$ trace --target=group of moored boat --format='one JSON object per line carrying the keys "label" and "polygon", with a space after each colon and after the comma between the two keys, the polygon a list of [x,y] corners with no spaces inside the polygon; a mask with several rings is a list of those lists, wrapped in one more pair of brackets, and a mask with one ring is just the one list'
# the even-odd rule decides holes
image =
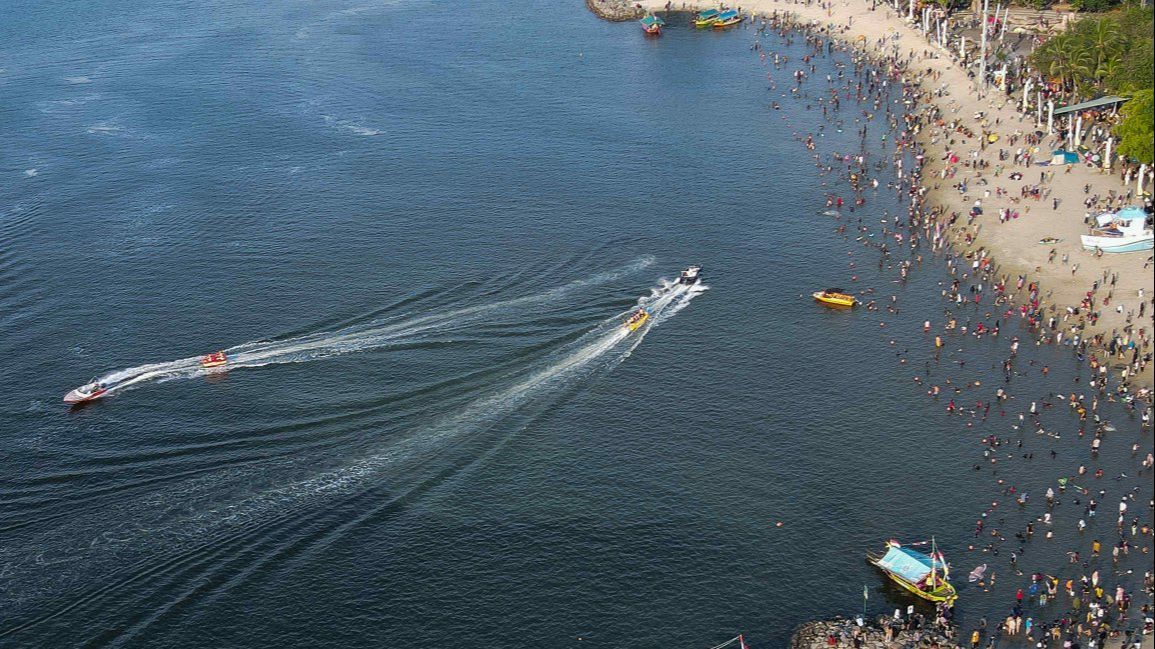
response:
{"label": "group of moored boat", "polygon": [[[695,27],[699,29],[713,28],[721,30],[740,24],[745,19],[737,9],[709,9],[696,14],[692,22]],[[640,20],[644,33],[651,35],[661,35],[662,29],[666,24],[663,19],[652,13],[648,13]]]}
{"label": "group of moored boat", "polygon": [[693,22],[694,26],[699,29],[709,28],[720,29],[725,29],[736,25],[742,22],[744,18],[737,9],[720,10],[716,9],[708,9],[697,14]]}

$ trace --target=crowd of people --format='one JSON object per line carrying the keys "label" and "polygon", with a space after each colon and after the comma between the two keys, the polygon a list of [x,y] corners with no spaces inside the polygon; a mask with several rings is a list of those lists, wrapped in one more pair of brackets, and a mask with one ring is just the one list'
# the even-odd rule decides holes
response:
{"label": "crowd of people", "polygon": [[[838,221],[835,231],[867,252],[849,251],[848,274],[868,312],[898,314],[901,289],[879,292],[862,270],[863,255],[877,255],[879,276],[899,287],[932,256],[943,260],[947,278],[941,282],[942,318],[921,323],[928,347],[920,355],[890,339],[900,366],[922,365],[913,381],[978,443],[974,480],[989,480],[992,498],[978,513],[967,552],[985,563],[971,575],[973,588],[988,593],[1013,593],[1004,617],[989,623],[984,616],[956,638],[949,606],[929,620],[911,610],[872,623],[860,618],[827,637],[831,646],[861,646],[867,626],[882,630],[888,640],[932,647],[946,639],[976,647],[1023,641],[1039,648],[1096,649],[1111,642],[1135,646],[1152,629],[1152,513],[1151,390],[1134,379],[1152,362],[1150,295],[1117,295],[1117,272],[1096,274],[1079,305],[1057,306],[1048,290],[1026,274],[1005,273],[978,237],[984,224],[1018,219],[1031,201],[1058,210],[1048,191],[1055,181],[1053,168],[1032,179],[1033,152],[1046,138],[1030,129],[1009,130],[996,118],[964,119],[943,102],[942,92],[919,80],[936,80],[937,51],[898,48],[896,35],[853,38],[848,24],[826,25],[796,19],[789,9],[793,3],[833,10],[834,4],[799,0],[752,20],[755,37],[751,49],[764,65],[775,111],[791,100],[807,110],[791,126],[829,192],[821,213]],[[987,346],[1003,356],[995,382],[967,369],[961,341]],[[1080,362],[1073,375],[1059,376],[1021,345],[1068,347]],[[1095,193],[1086,185],[1084,209],[1088,215],[1133,201],[1125,192]],[[824,150],[824,134],[854,128],[859,142],[853,150]],[[1126,309],[1126,326],[1108,333],[1093,329],[1104,309]],[[888,192],[906,213],[871,208]],[[1056,552],[1038,544],[1056,544],[1068,549],[1066,562],[1053,560]],[[1077,275],[1080,261],[1052,254],[1050,263],[1068,264]],[[826,57],[838,74],[819,73],[816,59]],[[1047,484],[1041,496],[1033,499],[1028,484]],[[1130,468],[1100,460],[1108,451]],[[1068,472],[1065,459],[1078,456],[1078,468]],[[988,215],[986,205],[998,201],[1006,204]]]}

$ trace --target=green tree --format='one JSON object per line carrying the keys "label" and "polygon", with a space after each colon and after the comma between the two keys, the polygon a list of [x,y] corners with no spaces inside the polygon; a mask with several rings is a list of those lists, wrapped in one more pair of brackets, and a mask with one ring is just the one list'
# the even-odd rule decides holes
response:
{"label": "green tree", "polygon": [[1120,139],[1119,153],[1149,164],[1155,161],[1155,90],[1149,88],[1134,93],[1131,99],[1122,107],[1123,121],[1115,130]]}

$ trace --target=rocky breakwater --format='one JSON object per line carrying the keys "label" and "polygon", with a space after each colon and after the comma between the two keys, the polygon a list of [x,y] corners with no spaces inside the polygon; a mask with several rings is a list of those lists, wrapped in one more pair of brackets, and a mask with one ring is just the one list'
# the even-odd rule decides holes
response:
{"label": "rocky breakwater", "polygon": [[960,649],[960,644],[955,637],[954,627],[940,622],[925,624],[918,616],[914,618],[898,619],[883,617],[873,620],[859,618],[851,619],[837,618],[833,620],[809,622],[801,626],[794,634],[789,645],[790,649]]}
{"label": "rocky breakwater", "polygon": [[586,0],[587,6],[594,14],[603,19],[618,22],[639,19],[644,16],[645,12],[638,4],[624,0]]}

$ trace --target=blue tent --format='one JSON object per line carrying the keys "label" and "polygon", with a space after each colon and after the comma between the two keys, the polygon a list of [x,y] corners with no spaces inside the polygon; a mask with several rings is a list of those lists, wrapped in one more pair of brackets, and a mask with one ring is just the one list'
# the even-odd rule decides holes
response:
{"label": "blue tent", "polygon": [[1060,149],[1053,151],[1051,164],[1055,165],[1072,164],[1077,164],[1080,162],[1080,158],[1078,154],[1074,152],[1070,152],[1063,149]]}
{"label": "blue tent", "polygon": [[930,573],[932,568],[932,561],[930,556],[907,548],[891,546],[883,557],[878,561],[878,565],[884,569],[895,574],[912,583],[918,583]]}

